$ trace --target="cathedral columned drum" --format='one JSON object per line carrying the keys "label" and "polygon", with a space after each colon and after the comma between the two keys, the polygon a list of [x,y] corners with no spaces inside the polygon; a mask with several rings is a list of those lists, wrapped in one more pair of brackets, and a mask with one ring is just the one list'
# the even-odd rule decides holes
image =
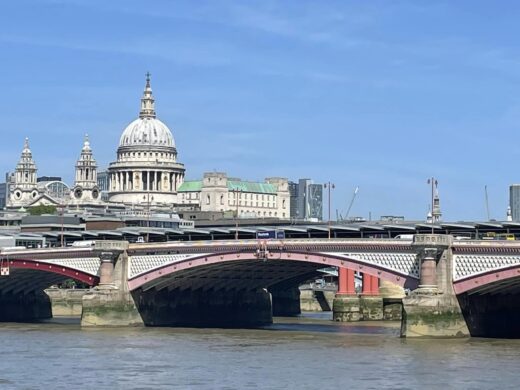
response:
{"label": "cathedral columned drum", "polygon": [[121,135],[119,146],[117,150],[117,161],[110,164],[108,169],[110,183],[109,194],[109,202],[120,203],[131,205],[144,203],[167,206],[178,203],[177,196],[178,189],[184,181],[185,166],[177,161],[177,151],[172,133],[167,126],[156,117],[149,73],[146,79],[146,84],[141,102],[139,117],[128,125]]}

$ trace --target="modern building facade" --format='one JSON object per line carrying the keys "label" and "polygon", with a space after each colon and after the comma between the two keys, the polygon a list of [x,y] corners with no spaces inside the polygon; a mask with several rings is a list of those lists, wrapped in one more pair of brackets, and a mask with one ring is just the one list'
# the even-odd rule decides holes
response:
{"label": "modern building facade", "polygon": [[322,221],[323,217],[323,186],[320,184],[314,184],[311,179],[299,179],[299,182],[289,182],[289,188],[291,196],[291,219],[312,220]]}
{"label": "modern building facade", "polygon": [[5,208],[6,206],[7,199],[8,195],[7,186],[7,182],[3,182],[5,183],[0,183],[0,210]]}
{"label": "modern building facade", "polygon": [[234,215],[240,218],[269,218],[290,219],[290,198],[288,184],[288,180],[284,178],[266,178],[264,182],[253,182],[232,178],[228,178],[226,173],[220,172],[205,173],[202,180],[185,181],[179,188],[179,204],[185,206],[191,206],[197,210],[212,212],[223,212],[232,211]]}
{"label": "modern building facade", "polygon": [[520,220],[520,184],[512,184],[509,188],[509,205],[511,213],[511,217],[512,221],[519,222]]}

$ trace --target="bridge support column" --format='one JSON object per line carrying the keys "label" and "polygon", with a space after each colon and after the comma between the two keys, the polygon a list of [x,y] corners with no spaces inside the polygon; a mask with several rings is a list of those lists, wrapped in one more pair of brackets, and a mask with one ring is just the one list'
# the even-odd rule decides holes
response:
{"label": "bridge support column", "polygon": [[408,296],[403,299],[403,314],[401,330],[401,337],[425,337],[429,338],[438,337],[469,337],[469,332],[452,285],[452,255],[451,250],[452,236],[429,234],[427,235],[416,235],[413,244],[417,250],[420,263],[420,286]]}
{"label": "bridge support column", "polygon": [[363,272],[362,289],[362,294],[359,299],[361,318],[366,321],[373,320],[383,320],[383,299],[379,295],[379,282],[377,277],[364,273]]}
{"label": "bridge support column", "polygon": [[272,308],[273,316],[296,316],[301,314],[300,301],[300,291],[298,287],[285,290],[275,290],[271,291],[272,301]]}
{"label": "bridge support column", "polygon": [[400,286],[384,280],[380,280],[380,286],[379,290],[381,295],[383,299],[383,320],[393,321],[402,320],[402,301],[405,296],[404,289]]}
{"label": "bridge support column", "polygon": [[114,275],[113,276],[114,270],[114,264],[117,259],[113,257],[115,256],[113,252],[100,252],[100,259],[101,263],[99,273],[100,271],[100,277],[99,286],[115,286]]}
{"label": "bridge support column", "polygon": [[354,279],[355,281],[354,271],[339,266],[338,271],[338,291],[333,302],[333,320],[341,322],[353,322],[361,320],[360,309],[360,298],[356,295]]}
{"label": "bridge support column", "polygon": [[142,326],[143,322],[134,302],[133,298],[128,289],[127,274],[128,276],[128,257],[126,251],[129,242],[120,242],[100,241],[96,243],[96,249],[100,249],[100,284],[84,295],[82,301],[83,306],[81,322],[81,326],[85,327],[102,326]]}

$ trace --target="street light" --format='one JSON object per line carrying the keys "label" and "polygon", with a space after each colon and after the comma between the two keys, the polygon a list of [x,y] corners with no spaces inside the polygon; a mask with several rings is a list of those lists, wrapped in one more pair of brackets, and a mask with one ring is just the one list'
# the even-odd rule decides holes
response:
{"label": "street light", "polygon": [[153,195],[150,199],[150,194],[148,191],[147,196],[143,196],[143,200],[147,200],[147,233],[146,242],[149,242],[149,238],[150,220],[150,202],[154,200],[154,199]]}
{"label": "street light", "polygon": [[328,238],[330,241],[331,237],[331,189],[335,189],[335,185],[329,181],[328,183],[324,184],[324,188],[327,189],[328,189]]}
{"label": "street light", "polygon": [[232,189],[231,192],[234,193],[235,201],[236,205],[235,218],[235,240],[238,240],[238,223],[239,205],[238,194],[242,192],[242,190],[238,189]]}
{"label": "street light", "polygon": [[433,177],[432,177],[427,180],[427,184],[431,184],[431,233],[434,234],[434,199],[435,187],[437,187],[438,181]]}
{"label": "street light", "polygon": [[61,232],[60,237],[61,235],[60,243],[61,241],[61,247],[64,247],[64,209],[65,205],[63,204],[58,205],[58,206],[60,209],[60,216]]}

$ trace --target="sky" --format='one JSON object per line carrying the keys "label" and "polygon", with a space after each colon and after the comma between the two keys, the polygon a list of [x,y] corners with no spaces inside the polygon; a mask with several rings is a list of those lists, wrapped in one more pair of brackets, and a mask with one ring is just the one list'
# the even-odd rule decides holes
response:
{"label": "sky", "polygon": [[[85,132],[89,134],[96,160],[102,169],[115,159],[120,136],[127,124],[137,117],[147,70],[151,73],[157,116],[171,128],[178,149],[178,160],[186,165],[186,179],[200,179],[205,171],[222,171],[245,180],[262,181],[265,177],[310,178],[317,183],[334,183],[331,199],[332,216],[345,214],[356,187],[360,188],[349,215],[375,219],[383,215],[398,215],[410,220],[425,220],[431,197],[430,176],[437,180],[444,221],[487,220],[484,186],[488,191],[490,219],[505,220],[510,184],[519,182],[520,129],[520,4],[515,1],[304,1],[245,1],[19,0],[3,2],[0,17],[0,114],[0,173],[14,170],[27,136],[40,175],[57,175],[71,185]],[[325,220],[327,216],[328,195],[325,191]]]}

